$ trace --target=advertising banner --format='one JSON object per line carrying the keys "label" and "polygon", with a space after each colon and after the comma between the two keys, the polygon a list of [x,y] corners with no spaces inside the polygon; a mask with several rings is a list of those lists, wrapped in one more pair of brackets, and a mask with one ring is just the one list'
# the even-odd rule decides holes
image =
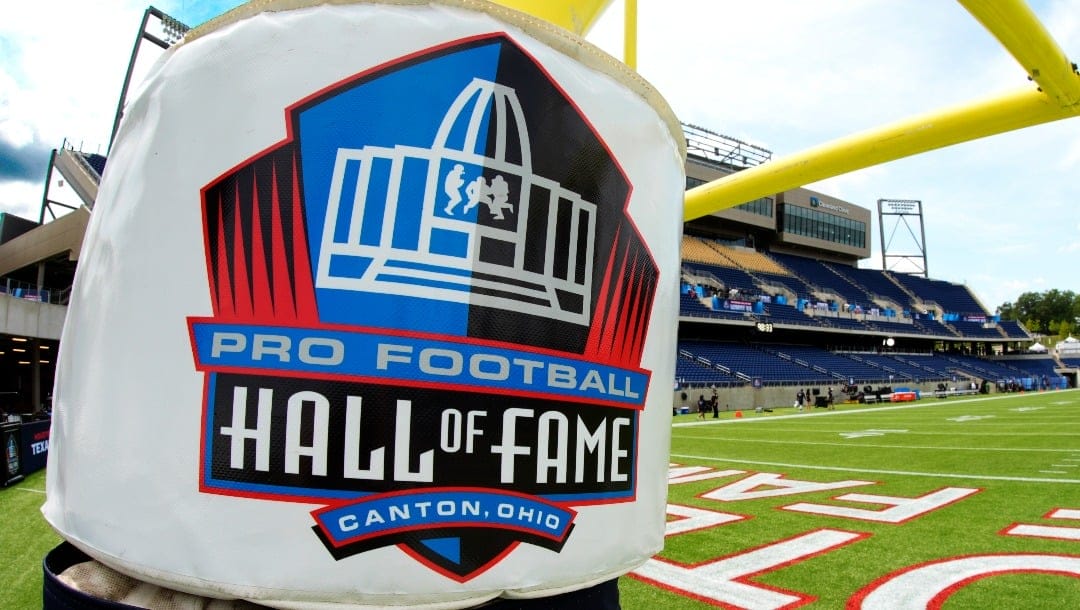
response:
{"label": "advertising banner", "polygon": [[50,421],[36,421],[23,424],[21,430],[21,446],[22,474],[28,475],[46,467],[50,442]]}
{"label": "advertising banner", "polygon": [[0,479],[5,487],[14,484],[23,479],[20,434],[21,424],[0,424],[0,441],[4,450],[4,469]]}

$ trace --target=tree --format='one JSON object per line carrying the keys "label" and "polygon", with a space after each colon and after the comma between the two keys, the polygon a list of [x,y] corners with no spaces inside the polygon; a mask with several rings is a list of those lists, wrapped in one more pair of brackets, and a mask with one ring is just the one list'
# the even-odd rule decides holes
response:
{"label": "tree", "polygon": [[1002,319],[1020,321],[1030,330],[1042,333],[1054,334],[1063,328],[1068,333],[1080,320],[1080,296],[1070,290],[1062,291],[1055,288],[1041,293],[1029,292],[1022,293],[1014,302],[1005,302],[996,310]]}

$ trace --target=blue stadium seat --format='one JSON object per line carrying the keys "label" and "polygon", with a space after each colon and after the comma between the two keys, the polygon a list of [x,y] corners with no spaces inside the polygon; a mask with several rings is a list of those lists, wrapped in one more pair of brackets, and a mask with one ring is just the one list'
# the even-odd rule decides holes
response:
{"label": "blue stadium seat", "polygon": [[947,312],[962,314],[978,314],[987,315],[986,311],[965,286],[940,280],[928,279],[920,276],[902,273],[893,273],[889,275],[898,283],[902,285],[912,293],[918,295],[922,300],[935,303]]}

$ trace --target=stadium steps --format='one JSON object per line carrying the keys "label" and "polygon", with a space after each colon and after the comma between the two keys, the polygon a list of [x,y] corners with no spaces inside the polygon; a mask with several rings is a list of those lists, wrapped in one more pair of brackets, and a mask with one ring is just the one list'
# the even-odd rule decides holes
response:
{"label": "stadium steps", "polygon": [[[844,295],[837,291],[835,287],[823,285],[819,282],[813,281],[811,277],[803,273],[798,272],[770,253],[764,254],[792,277],[796,278],[804,284],[809,291],[808,296],[820,296],[827,300],[833,300],[838,303],[842,303],[848,300]],[[846,280],[827,267],[821,266],[842,279]]]}
{"label": "stadium steps", "polygon": [[54,161],[54,166],[66,180],[87,207],[92,209],[96,198],[101,177],[96,170],[86,160],[80,152],[61,147]]}
{"label": "stadium steps", "polygon": [[[846,273],[843,268],[830,263],[821,263],[827,268],[834,273],[843,277],[850,283],[858,288],[871,297],[871,302],[878,307],[895,309],[901,311],[910,309],[910,303],[912,296],[883,271],[857,268],[851,268]],[[864,280],[874,279],[876,285],[867,284]],[[887,293],[882,289],[888,289]]]}

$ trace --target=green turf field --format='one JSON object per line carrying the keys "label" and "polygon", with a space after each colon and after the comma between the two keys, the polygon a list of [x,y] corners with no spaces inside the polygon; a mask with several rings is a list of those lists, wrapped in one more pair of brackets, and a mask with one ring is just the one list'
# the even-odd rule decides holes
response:
{"label": "green turf field", "polygon": [[41,563],[47,551],[59,543],[60,539],[45,522],[39,510],[45,499],[45,471],[39,471],[13,487],[0,490],[0,511],[5,523],[0,529],[0,584],[0,608],[15,610],[41,608]]}
{"label": "green turf field", "polygon": [[[700,609],[718,607],[777,608],[957,608],[1080,609],[1080,390],[877,406],[841,406],[835,411],[796,412],[790,409],[701,422],[693,414],[674,418],[668,535],[663,553],[620,583],[625,610]],[[0,575],[0,608],[40,608],[41,558],[58,540],[40,516],[44,485],[42,472],[14,487],[0,491],[0,512],[8,523],[0,532],[4,561]]]}
{"label": "green turf field", "polygon": [[[835,411],[797,412],[790,408],[733,419],[699,421],[694,414],[676,417],[672,441],[669,504],[669,523],[665,551],[621,585],[626,608],[694,609],[728,605],[758,608],[790,607],[837,608],[1080,608],[1080,392],[1069,391],[879,406],[842,406]],[[905,578],[885,578],[903,570]],[[826,484],[851,486],[828,489]]]}

